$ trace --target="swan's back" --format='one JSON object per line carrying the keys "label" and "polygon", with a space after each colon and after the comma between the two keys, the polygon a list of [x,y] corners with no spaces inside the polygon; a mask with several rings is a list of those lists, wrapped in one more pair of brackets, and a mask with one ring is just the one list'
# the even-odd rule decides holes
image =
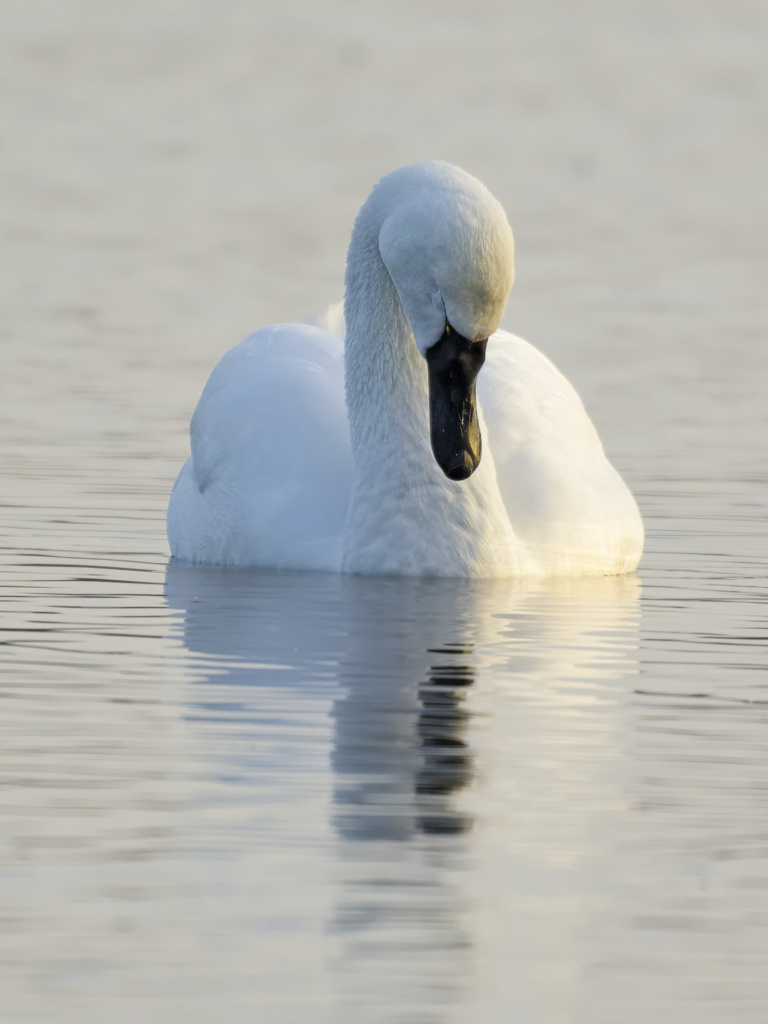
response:
{"label": "swan's back", "polygon": [[635,568],[643,547],[643,529],[636,503],[625,483],[606,458],[598,436],[575,389],[541,352],[524,340],[500,330],[489,340],[486,364],[478,378],[477,390],[500,490],[516,538],[526,546],[534,562],[546,573],[630,572]]}
{"label": "swan's back", "polygon": [[192,455],[178,477],[168,509],[168,533],[171,549],[178,560],[202,564],[338,571],[352,475],[352,464],[343,386],[343,345],[336,336],[312,326],[287,324],[263,328],[227,353],[213,369],[191,421],[190,434]]}

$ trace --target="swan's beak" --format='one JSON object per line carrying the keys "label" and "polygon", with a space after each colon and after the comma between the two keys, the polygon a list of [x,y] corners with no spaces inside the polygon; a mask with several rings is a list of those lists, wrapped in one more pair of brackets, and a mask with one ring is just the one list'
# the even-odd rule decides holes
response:
{"label": "swan's beak", "polygon": [[487,340],[471,342],[448,325],[442,337],[426,351],[429,380],[430,429],[432,451],[438,464],[449,479],[459,481],[467,479],[476,469],[481,459],[481,438],[478,421],[475,390],[477,375],[485,359]]}

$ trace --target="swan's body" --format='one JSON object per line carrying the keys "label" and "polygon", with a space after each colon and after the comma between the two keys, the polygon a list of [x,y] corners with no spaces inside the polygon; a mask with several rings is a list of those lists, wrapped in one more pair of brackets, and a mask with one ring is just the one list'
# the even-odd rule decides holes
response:
{"label": "swan's body", "polygon": [[[498,328],[512,277],[512,242],[503,211],[478,181],[446,164],[421,164],[393,173],[378,185],[358,216],[349,250],[345,300],[346,338],[307,324],[265,327],[226,354],[211,375],[191,422],[192,455],[179,474],[168,509],[168,536],[175,559],[201,564],[400,575],[493,576],[629,572],[635,568],[642,550],[643,529],[634,499],[609,461],[575,391],[541,352]],[[439,409],[433,357],[446,346],[444,331],[473,353],[488,335],[487,361],[477,376],[478,409],[473,405],[474,377],[469,373],[462,394],[450,383],[452,407]],[[472,415],[484,446],[472,435]]]}

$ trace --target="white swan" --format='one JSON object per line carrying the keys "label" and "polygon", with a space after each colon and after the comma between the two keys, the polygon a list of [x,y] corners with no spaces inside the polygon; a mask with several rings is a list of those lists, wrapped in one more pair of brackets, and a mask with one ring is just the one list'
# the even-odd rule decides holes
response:
{"label": "white swan", "polygon": [[633,571],[642,552],[643,528],[633,496],[604,455],[598,436],[573,388],[539,351],[498,328],[513,279],[513,240],[503,209],[479,181],[449,164],[428,161],[391,172],[375,188],[357,216],[348,252],[345,295],[346,338],[304,324],[264,327],[227,353],[213,370],[191,421],[191,457],[179,473],[168,508],[168,538],[174,559],[198,564],[392,575],[472,577],[560,574],[615,574]]}

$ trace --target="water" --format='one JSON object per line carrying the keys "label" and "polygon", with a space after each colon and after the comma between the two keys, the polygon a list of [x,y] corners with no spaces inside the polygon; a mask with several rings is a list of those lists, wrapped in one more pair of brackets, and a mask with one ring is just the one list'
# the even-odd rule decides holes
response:
{"label": "water", "polygon": [[[4,1019],[15,1022],[329,1022],[763,1022],[768,1012],[768,742],[766,300],[766,8],[757,2],[528,4],[447,2],[291,4],[6,1],[0,14],[2,381],[2,576],[0,984]],[[437,155],[465,166],[486,181],[508,210],[518,243],[518,279],[504,324],[548,352],[578,387],[613,459],[636,492],[647,524],[647,550],[636,578],[527,585],[207,572],[168,565],[162,518],[169,489],[186,451],[189,414],[215,358],[257,325],[309,315],[339,297],[349,225],[373,181],[396,165]]]}

